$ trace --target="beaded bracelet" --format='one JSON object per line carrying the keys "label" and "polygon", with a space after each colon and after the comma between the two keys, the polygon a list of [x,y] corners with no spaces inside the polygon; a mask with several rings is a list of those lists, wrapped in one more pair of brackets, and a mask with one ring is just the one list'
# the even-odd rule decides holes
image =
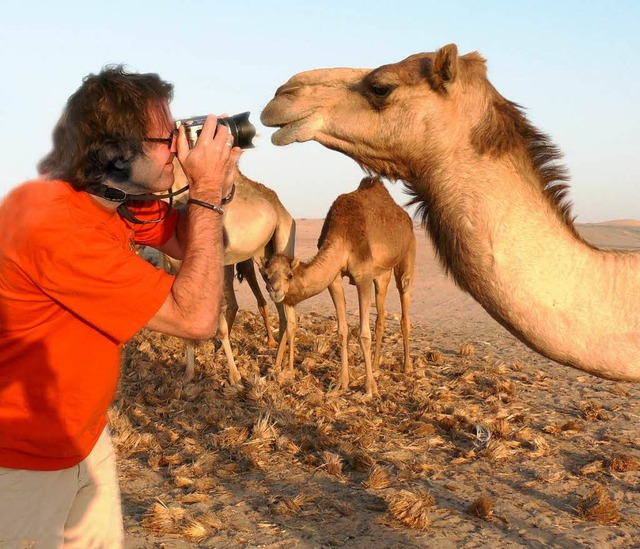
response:
{"label": "beaded bracelet", "polygon": [[222,215],[224,214],[224,210],[219,206],[195,199],[191,198],[189,198],[187,202],[189,204],[195,204],[205,208],[216,212]]}

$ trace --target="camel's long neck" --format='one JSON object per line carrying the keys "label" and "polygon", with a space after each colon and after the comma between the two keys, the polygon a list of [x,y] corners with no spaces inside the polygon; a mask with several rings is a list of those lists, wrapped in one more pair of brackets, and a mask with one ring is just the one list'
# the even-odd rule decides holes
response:
{"label": "camel's long neck", "polygon": [[344,250],[337,240],[329,238],[323,244],[316,255],[307,263],[301,263],[294,273],[294,277],[287,292],[287,301],[293,305],[320,293],[328,287],[341,270],[344,256]]}
{"label": "camel's long neck", "polygon": [[486,162],[465,173],[459,164],[435,184],[418,183],[415,188],[431,206],[428,224],[436,249],[459,285],[470,293],[492,316],[531,347],[552,359],[602,377],[640,381],[640,254],[598,251],[582,241],[560,217],[538,188],[521,178],[511,165]]}

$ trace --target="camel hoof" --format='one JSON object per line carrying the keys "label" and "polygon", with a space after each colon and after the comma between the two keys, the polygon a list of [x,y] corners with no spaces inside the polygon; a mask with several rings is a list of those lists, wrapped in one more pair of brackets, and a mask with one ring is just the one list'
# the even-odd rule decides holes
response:
{"label": "camel hoof", "polygon": [[275,348],[278,346],[278,342],[274,339],[269,339],[271,340],[267,340],[267,346],[271,348]]}
{"label": "camel hoof", "polygon": [[375,399],[380,397],[380,395],[378,391],[377,384],[373,384],[372,386],[368,388],[365,385],[365,394],[367,399]]}
{"label": "camel hoof", "polygon": [[349,388],[347,386],[346,388],[341,385],[337,385],[329,389],[328,394],[330,396],[341,396],[348,392]]}
{"label": "camel hoof", "polygon": [[228,379],[231,386],[242,386],[242,379],[241,375],[238,373],[236,374],[230,374]]}
{"label": "camel hoof", "polygon": [[280,384],[290,382],[294,380],[295,378],[295,371],[289,369],[285,369],[281,371],[280,371],[278,375],[277,379]]}

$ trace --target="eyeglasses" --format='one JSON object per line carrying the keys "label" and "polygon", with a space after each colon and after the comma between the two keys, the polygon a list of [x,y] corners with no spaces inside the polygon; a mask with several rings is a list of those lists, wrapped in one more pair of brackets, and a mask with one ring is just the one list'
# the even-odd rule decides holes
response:
{"label": "eyeglasses", "polygon": [[172,149],[175,140],[178,134],[178,130],[172,130],[171,135],[166,138],[156,138],[146,137],[142,138],[142,142],[165,143],[169,149]]}

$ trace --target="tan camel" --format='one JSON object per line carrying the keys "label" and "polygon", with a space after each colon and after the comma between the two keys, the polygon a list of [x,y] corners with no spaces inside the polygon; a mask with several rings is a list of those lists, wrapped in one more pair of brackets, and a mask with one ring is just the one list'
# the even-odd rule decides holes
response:
{"label": "tan camel", "polygon": [[282,127],[271,138],[275,145],[313,140],[349,156],[369,171],[406,182],[443,264],[461,288],[467,291],[499,322],[530,347],[549,358],[599,377],[640,382],[640,254],[600,250],[586,243],[575,230],[566,200],[566,173],[556,162],[561,154],[542,133],[531,125],[519,106],[503,98],[487,80],[485,60],[475,52],[460,57],[454,43],[435,52],[412,55],[403,61],[373,69],[322,69],[300,73],[281,86],[260,117],[265,125]]}
{"label": "tan camel", "polygon": [[[235,182],[235,193],[232,201],[224,207],[225,213],[223,228],[225,243],[224,303],[219,318],[216,337],[222,345],[228,364],[230,384],[240,383],[241,376],[236,366],[231,347],[229,337],[238,308],[233,284],[234,276],[234,265],[240,279],[246,278],[257,300],[259,309],[267,330],[268,344],[275,345],[267,314],[268,307],[257,282],[253,262],[255,258],[271,257],[276,251],[293,255],[295,240],[295,222],[274,191],[263,185],[249,179],[239,172]],[[186,379],[192,379],[195,368],[192,343],[188,341],[186,355],[187,364]],[[276,305],[279,317],[279,334],[285,333],[286,319],[283,306]],[[186,180],[178,165],[173,190],[184,187]]]}
{"label": "tan camel", "polygon": [[[356,191],[341,195],[334,201],[324,222],[319,239],[317,255],[306,264],[279,253],[260,265],[272,300],[287,305],[287,330],[280,339],[275,367],[280,366],[286,344],[289,339],[289,370],[293,371],[293,358],[296,324],[295,313],[291,314],[296,304],[315,295],[328,288],[335,307],[341,344],[341,360],[342,364],[339,389],[348,389],[349,381],[347,344],[348,334],[345,300],[342,279],[345,275],[357,288],[360,322],[360,345],[364,356],[366,372],[365,388],[368,396],[378,396],[377,385],[372,372],[378,369],[382,339],[385,326],[385,299],[391,275],[393,271],[401,302],[401,328],[404,346],[404,358],[403,371],[408,372],[412,370],[409,348],[410,325],[409,306],[415,259],[415,236],[412,222],[408,214],[395,203],[379,178],[364,178]],[[373,364],[371,360],[371,335],[369,322],[372,282],[375,289],[377,317],[375,350]]]}

